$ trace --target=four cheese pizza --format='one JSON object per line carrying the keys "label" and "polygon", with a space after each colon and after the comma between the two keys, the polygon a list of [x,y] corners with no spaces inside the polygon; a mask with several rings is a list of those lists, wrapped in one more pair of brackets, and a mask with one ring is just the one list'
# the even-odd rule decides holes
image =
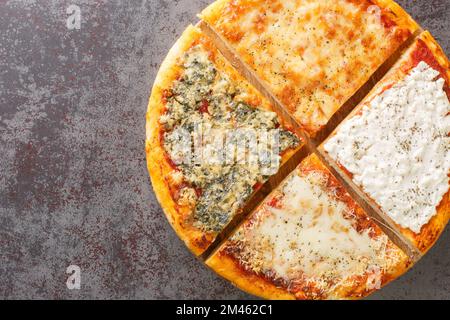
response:
{"label": "four cheese pizza", "polygon": [[196,27],[189,27],[172,49],[160,70],[154,85],[147,115],[147,130],[146,149],[149,169],[156,194],[169,220],[179,235],[194,253],[201,254],[244,205],[251,195],[271,175],[277,172],[278,168],[299,145],[300,141],[292,132],[282,127],[276,113],[272,110],[271,105],[230,66],[208,39]]}
{"label": "four cheese pizza", "polygon": [[246,291],[266,298],[299,299],[349,299],[363,297],[400,275],[407,270],[409,263],[407,256],[391,242],[388,238],[354,201],[345,190],[314,155],[303,161],[300,165],[261,205],[238,229],[235,233],[206,263],[218,273]]}
{"label": "four cheese pizza", "polygon": [[429,33],[425,32],[416,41],[390,72],[342,124],[322,147],[330,155],[382,210],[421,251],[428,250],[446,226],[450,216],[450,198],[449,185],[450,163],[450,81],[450,63]]}
{"label": "four cheese pizza", "polygon": [[219,0],[203,11],[201,18],[214,28],[242,58],[304,128],[312,134],[324,126],[335,112],[360,88],[386,59],[391,56],[398,47],[413,34],[417,27],[416,23],[397,5],[393,1],[363,0]]}
{"label": "four cheese pizza", "polygon": [[170,223],[189,249],[218,273],[246,291],[269,299],[355,299],[364,297],[404,273],[432,246],[444,229],[450,219],[450,62],[429,32],[424,32],[397,4],[389,0],[218,0],[202,12],[200,25],[188,27],[170,51],[159,71],[152,90],[146,120],[146,145],[147,163],[155,193]]}

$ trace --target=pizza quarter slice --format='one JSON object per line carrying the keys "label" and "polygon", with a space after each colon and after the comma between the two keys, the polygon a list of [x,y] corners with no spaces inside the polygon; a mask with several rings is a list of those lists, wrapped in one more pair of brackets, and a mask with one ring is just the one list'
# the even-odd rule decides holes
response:
{"label": "pizza quarter slice", "polygon": [[204,10],[200,16],[206,23],[214,29],[255,73],[265,86],[284,106],[304,129],[313,135],[326,125],[335,112],[361,88],[381,65],[417,30],[418,26],[404,10],[394,2],[389,0],[307,0],[303,1],[291,0],[218,0]]}
{"label": "pizza quarter slice", "polygon": [[412,45],[394,67],[354,111],[335,131],[323,145],[322,150],[328,154],[382,211],[418,249],[425,253],[436,240],[447,224],[450,216],[449,176],[450,172],[450,86],[450,64],[443,51],[428,32],[424,32]]}
{"label": "pizza quarter slice", "polygon": [[300,145],[299,139],[283,125],[269,103],[235,71],[203,33],[198,28],[191,26],[184,33],[172,49],[161,67],[154,85],[148,108],[146,146],[148,167],[156,195],[169,220],[180,237],[195,254],[201,254],[244,206],[250,197],[271,175],[275,174],[282,163],[289,158]]}
{"label": "pizza quarter slice", "polygon": [[298,167],[251,215],[223,245],[205,262],[215,271],[245,291],[269,299],[357,299],[367,295],[399,276],[409,268],[410,262],[407,256],[397,247],[390,240],[353,200],[332,174],[325,167],[316,156],[312,155],[305,159]]}

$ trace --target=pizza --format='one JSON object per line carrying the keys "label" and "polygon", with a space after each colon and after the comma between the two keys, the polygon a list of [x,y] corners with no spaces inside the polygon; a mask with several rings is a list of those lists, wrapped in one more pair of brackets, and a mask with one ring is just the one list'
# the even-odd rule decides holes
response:
{"label": "pizza", "polygon": [[[154,190],[168,218],[180,237],[195,254],[202,254],[222,230],[244,206],[246,202],[271,174],[276,173],[279,167],[300,145],[300,139],[288,129],[284,127],[268,101],[244,80],[221,55],[208,38],[196,27],[191,26],[185,31],[164,62],[154,84],[147,114],[147,130],[146,149],[148,164]],[[250,148],[244,148],[247,134],[257,137],[248,141],[256,144]],[[279,142],[276,146],[269,142],[277,137]],[[250,151],[241,154],[240,150]],[[251,156],[257,160],[251,162]]]}
{"label": "pizza", "polygon": [[423,252],[427,251],[437,239],[447,224],[450,216],[450,198],[449,185],[450,163],[450,101],[450,64],[444,53],[429,32],[424,32],[414,43],[390,72],[339,127],[323,145],[323,150],[332,157],[351,178],[386,215],[386,219],[391,219],[408,239]]}
{"label": "pizza", "polygon": [[319,160],[313,155],[305,159],[298,167],[252,214],[206,263],[215,271],[244,290],[256,295],[268,298],[293,299],[353,299],[363,297],[405,272],[410,264],[408,257],[398,248],[389,239],[353,200],[345,190]]}
{"label": "pizza", "polygon": [[417,24],[394,1],[360,0],[310,0],[306,1],[290,0],[219,0],[204,10],[199,16],[224,39],[292,115],[305,130],[312,135],[325,125],[336,111],[347,101],[396,50],[403,43],[417,30]]}
{"label": "pizza", "polygon": [[186,29],[165,58],[155,79],[147,111],[145,152],[153,189],[165,215],[179,237],[200,260],[244,291],[269,299],[357,299],[365,297],[406,272],[432,247],[444,230],[450,218],[450,62],[429,32],[423,30],[396,2],[385,0],[218,0],[201,13],[199,23]]}

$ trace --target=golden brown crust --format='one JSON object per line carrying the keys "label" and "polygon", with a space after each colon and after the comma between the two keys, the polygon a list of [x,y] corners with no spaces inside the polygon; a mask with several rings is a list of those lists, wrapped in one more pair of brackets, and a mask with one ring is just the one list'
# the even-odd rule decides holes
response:
{"label": "golden brown crust", "polygon": [[[450,63],[448,59],[441,48],[428,31],[424,31],[416,40],[406,51],[389,72],[385,76],[369,93],[365,98],[347,117],[333,132],[323,143],[319,149],[320,152],[326,153],[323,146],[330,138],[334,136],[342,125],[349,119],[360,113],[363,107],[388,88],[405,77],[408,72],[416,66],[422,60],[441,72],[441,76],[446,80],[445,90],[449,96]],[[422,253],[426,253],[433,245],[437,240],[445,228],[450,218],[450,189],[444,196],[440,204],[437,208],[436,214],[427,224],[423,226],[419,235],[413,232],[394,223],[399,231],[417,247]],[[351,178],[351,173],[346,170],[346,168],[339,164],[342,170]],[[423,48],[425,43],[427,48]],[[385,219],[390,219],[387,215]]]}
{"label": "golden brown crust", "polygon": [[202,11],[198,16],[203,20],[208,22],[209,23],[213,24],[220,16],[228,4],[230,0],[217,0],[211,4]]}
{"label": "golden brown crust", "polygon": [[150,175],[152,181],[152,185],[158,200],[167,218],[179,237],[185,242],[187,246],[195,255],[199,255],[206,249],[208,244],[213,240],[213,237],[204,234],[193,227],[189,228],[183,221],[183,217],[189,213],[189,208],[181,208],[173,199],[169,186],[169,177],[174,170],[165,156],[165,151],[161,145],[160,136],[162,128],[159,122],[159,118],[165,112],[165,107],[162,102],[164,98],[164,91],[171,87],[174,80],[177,78],[180,71],[177,61],[189,48],[199,35],[198,31],[190,25],[172,48],[162,64],[154,83],[146,117],[146,144],[147,164]]}
{"label": "golden brown crust", "polygon": [[399,5],[395,1],[389,0],[372,0],[373,3],[383,9],[385,14],[388,19],[397,25],[408,30],[413,34],[420,27],[414,19]]}
{"label": "golden brown crust", "polygon": [[[412,33],[420,27],[415,20],[399,5],[395,1],[389,0],[372,0],[367,2],[377,6],[384,10],[383,13],[394,23],[398,26],[407,29]],[[217,0],[204,9],[199,16],[202,19],[212,24],[219,19],[231,1],[229,0]],[[253,2],[260,2],[258,1],[250,0],[248,1],[242,1],[247,3],[251,6]],[[363,2],[361,1],[356,1],[348,0],[351,2]]]}
{"label": "golden brown crust", "polygon": [[295,296],[284,289],[280,288],[258,276],[244,271],[239,266],[238,262],[228,255],[218,252],[206,261],[207,265],[218,274],[224,278],[232,282],[237,287],[246,292],[266,299],[277,300],[294,300]]}
{"label": "golden brown crust", "polygon": [[[250,294],[258,296],[265,299],[274,300],[307,300],[308,294],[304,291],[297,291],[295,294],[291,293],[286,289],[275,285],[262,277],[243,270],[239,265],[238,261],[231,256],[220,251],[205,262],[209,267],[222,277],[231,282],[240,289]],[[377,290],[375,289],[368,290],[365,286],[361,284],[350,287],[339,287],[332,296],[327,299],[346,300],[355,300],[365,298]],[[394,269],[388,274],[383,275],[382,280],[382,288],[405,273],[411,267],[410,263],[405,260],[403,263],[399,263],[398,267]]]}
{"label": "golden brown crust", "polygon": [[429,31],[424,31],[420,36],[411,50],[410,54],[411,58],[411,64],[405,63],[404,72],[410,68],[416,66],[419,60],[423,60],[431,66],[440,72],[442,77],[445,81],[444,89],[450,101],[450,64],[449,60],[445,54],[443,50],[437,42],[432,36]]}
{"label": "golden brown crust", "polygon": [[[268,299],[297,299],[301,300],[306,299],[310,299],[313,295],[308,290],[315,290],[314,288],[306,285],[291,292],[285,285],[279,285],[264,276],[247,270],[241,266],[239,260],[233,255],[229,253],[233,246],[233,242],[227,241],[206,261],[206,264],[221,276],[230,281],[235,285],[244,291]],[[354,286],[340,286],[331,292],[329,297],[319,295],[315,298],[342,299],[359,299],[368,296],[377,289],[367,289],[366,285],[367,279],[367,275],[355,278]],[[385,286],[391,281],[397,278],[406,272],[412,265],[410,260],[397,248],[391,243],[388,244],[392,249],[397,251],[399,261],[383,274],[381,278],[381,286]],[[297,170],[316,171],[324,172],[327,176],[331,174],[317,156],[313,154],[303,160]],[[277,188],[256,208],[254,212],[247,220],[242,223],[241,227],[249,226],[255,223],[254,219],[259,219],[256,214],[263,206],[272,201],[280,195],[280,188]],[[361,228],[372,228],[374,231],[374,238],[383,234],[370,220],[369,223]],[[364,215],[364,219],[360,220],[367,220],[364,212],[361,208],[357,207],[356,215]],[[331,176],[332,184],[338,182]]]}
{"label": "golden brown crust", "polygon": [[404,235],[410,239],[416,246],[419,250],[425,253],[430,249],[439,238],[442,233],[445,229],[449,221],[450,217],[450,190],[444,196],[439,206],[438,206],[436,215],[425,225],[422,228],[420,234],[414,234],[411,230],[404,228],[398,227]]}
{"label": "golden brown crust", "polygon": [[431,34],[429,31],[425,31],[420,35],[419,39],[423,40],[428,47],[432,52],[434,56],[437,60],[441,67],[446,70],[446,80],[450,79],[450,62],[448,58],[441,47]]}

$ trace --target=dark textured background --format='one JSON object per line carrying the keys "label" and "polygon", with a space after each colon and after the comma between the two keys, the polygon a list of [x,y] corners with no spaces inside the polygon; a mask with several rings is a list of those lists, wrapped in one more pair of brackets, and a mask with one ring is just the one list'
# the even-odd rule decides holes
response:
{"label": "dark textured background", "polygon": [[[140,298],[153,299],[184,298],[195,299],[252,298],[211,272],[191,255],[169,226],[154,196],[146,170],[144,151],[144,116],[150,89],[160,63],[171,46],[188,24],[196,21],[195,15],[211,1],[206,0],[102,1],[0,0],[0,298]],[[448,229],[433,249],[412,271],[371,297],[400,299],[409,298],[450,299],[450,253],[448,249],[450,234]],[[450,0],[401,0],[401,4],[426,28],[430,29],[449,55],[450,51]],[[78,264],[82,270],[81,290],[70,291],[66,287],[66,267],[72,264]],[[66,9],[72,3],[81,7],[82,21],[81,29],[71,31],[66,28]]]}

